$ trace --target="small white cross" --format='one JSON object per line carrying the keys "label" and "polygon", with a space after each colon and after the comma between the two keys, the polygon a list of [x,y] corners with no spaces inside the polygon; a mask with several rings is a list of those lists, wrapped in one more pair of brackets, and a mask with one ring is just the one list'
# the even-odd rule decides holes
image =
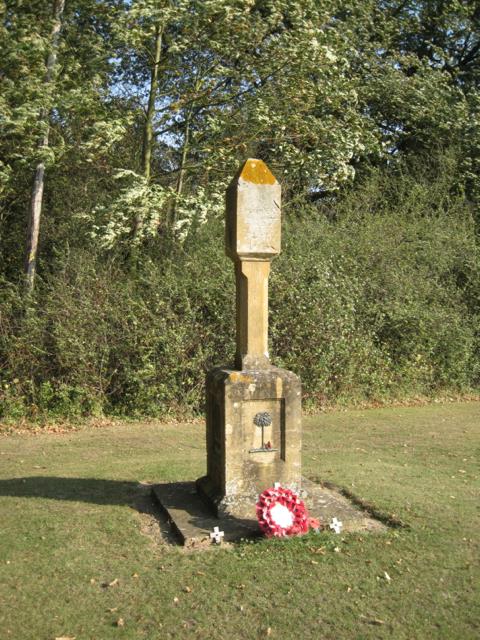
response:
{"label": "small white cross", "polygon": [[329,528],[334,531],[338,534],[340,533],[343,526],[343,522],[339,521],[335,516],[330,523]]}
{"label": "small white cross", "polygon": [[215,526],[213,532],[210,533],[210,537],[216,544],[220,544],[222,541],[223,536],[224,538],[224,532],[219,530],[219,526]]}

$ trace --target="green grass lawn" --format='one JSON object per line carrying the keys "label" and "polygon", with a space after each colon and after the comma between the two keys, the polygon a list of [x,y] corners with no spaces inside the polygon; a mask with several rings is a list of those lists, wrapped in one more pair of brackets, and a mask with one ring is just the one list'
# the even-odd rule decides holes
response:
{"label": "green grass lawn", "polygon": [[134,507],[146,503],[144,482],[193,479],[205,472],[204,425],[127,424],[101,429],[86,428],[66,434],[15,435],[0,437],[0,639],[51,640],[61,637],[101,640],[135,638],[277,639],[446,638],[480,638],[479,495],[480,403],[338,412],[304,419],[304,473],[308,476],[333,482],[407,523],[409,528],[392,529],[384,534],[356,535],[314,534],[284,541],[262,541],[188,553],[161,540],[153,518]]}

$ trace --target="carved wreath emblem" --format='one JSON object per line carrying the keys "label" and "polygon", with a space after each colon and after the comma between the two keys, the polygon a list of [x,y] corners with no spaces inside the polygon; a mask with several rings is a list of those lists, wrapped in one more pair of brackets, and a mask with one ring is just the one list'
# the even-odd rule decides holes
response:
{"label": "carved wreath emblem", "polygon": [[272,417],[270,413],[266,411],[262,412],[260,412],[255,415],[253,421],[256,426],[261,427],[266,427],[271,425],[272,423]]}

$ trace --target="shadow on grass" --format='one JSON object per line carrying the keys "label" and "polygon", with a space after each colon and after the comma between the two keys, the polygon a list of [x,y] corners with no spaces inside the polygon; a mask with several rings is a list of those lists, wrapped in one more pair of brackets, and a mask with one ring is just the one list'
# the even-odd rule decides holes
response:
{"label": "shadow on grass", "polygon": [[[152,485],[137,482],[92,478],[77,478],[45,476],[27,476],[0,480],[0,497],[32,498],[49,499],[61,501],[83,502],[101,505],[110,505],[127,506],[155,518],[165,534],[165,527],[168,517],[152,494]],[[168,498],[168,511],[179,509],[184,512],[186,524],[195,527],[208,533],[219,520],[205,508],[197,496],[194,483],[179,482],[163,485],[171,489]],[[226,530],[251,529],[251,521],[230,517],[221,521]],[[164,536],[168,542],[174,542],[171,533]],[[173,526],[173,531],[182,538],[180,532]]]}
{"label": "shadow on grass", "polygon": [[161,543],[178,544],[177,536],[170,526],[167,517],[160,508],[152,496],[151,485],[133,481],[127,481],[92,478],[80,478],[45,476],[30,476],[0,480],[0,497],[35,498],[63,501],[82,502],[100,505],[125,506],[133,509],[143,516],[141,530],[146,535],[156,544]]}
{"label": "shadow on grass", "polygon": [[0,496],[35,498],[43,498],[57,500],[78,501],[104,505],[124,505],[131,506],[136,497],[144,490],[145,486],[137,482],[91,478],[76,478],[45,476],[28,476],[30,477],[15,478],[0,480]]}

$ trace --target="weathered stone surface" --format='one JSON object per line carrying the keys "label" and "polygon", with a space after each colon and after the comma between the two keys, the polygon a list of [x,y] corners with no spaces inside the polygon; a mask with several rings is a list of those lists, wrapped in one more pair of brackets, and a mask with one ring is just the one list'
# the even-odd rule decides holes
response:
{"label": "weathered stone surface", "polygon": [[[299,378],[291,372],[271,366],[260,370],[239,371],[219,368],[210,372],[207,378],[207,476],[197,482],[199,491],[217,512],[228,512],[237,509],[240,502],[255,503],[259,493],[276,482],[297,490],[301,487],[301,388]],[[256,415],[269,414],[271,423],[262,427]]]}
{"label": "weathered stone surface", "polygon": [[270,261],[280,252],[281,236],[281,187],[266,165],[260,160],[249,158],[241,168],[227,190],[226,209],[226,253],[235,262],[236,288],[236,325],[237,344],[235,365],[240,369],[257,369],[269,366],[268,341],[268,280],[270,269]]}
{"label": "weathered stone surface", "polygon": [[235,262],[236,285],[236,294],[237,302],[236,306],[237,346],[235,360],[235,364],[240,370],[259,369],[268,367],[270,364],[268,348],[268,280],[270,269],[270,261],[253,261],[239,260]]}
{"label": "weathered stone surface", "polygon": [[265,259],[269,260],[280,253],[281,233],[281,189],[280,185],[263,161],[256,159],[248,159],[233,179],[227,190],[226,227],[226,254],[234,260],[240,259],[251,260]]}

